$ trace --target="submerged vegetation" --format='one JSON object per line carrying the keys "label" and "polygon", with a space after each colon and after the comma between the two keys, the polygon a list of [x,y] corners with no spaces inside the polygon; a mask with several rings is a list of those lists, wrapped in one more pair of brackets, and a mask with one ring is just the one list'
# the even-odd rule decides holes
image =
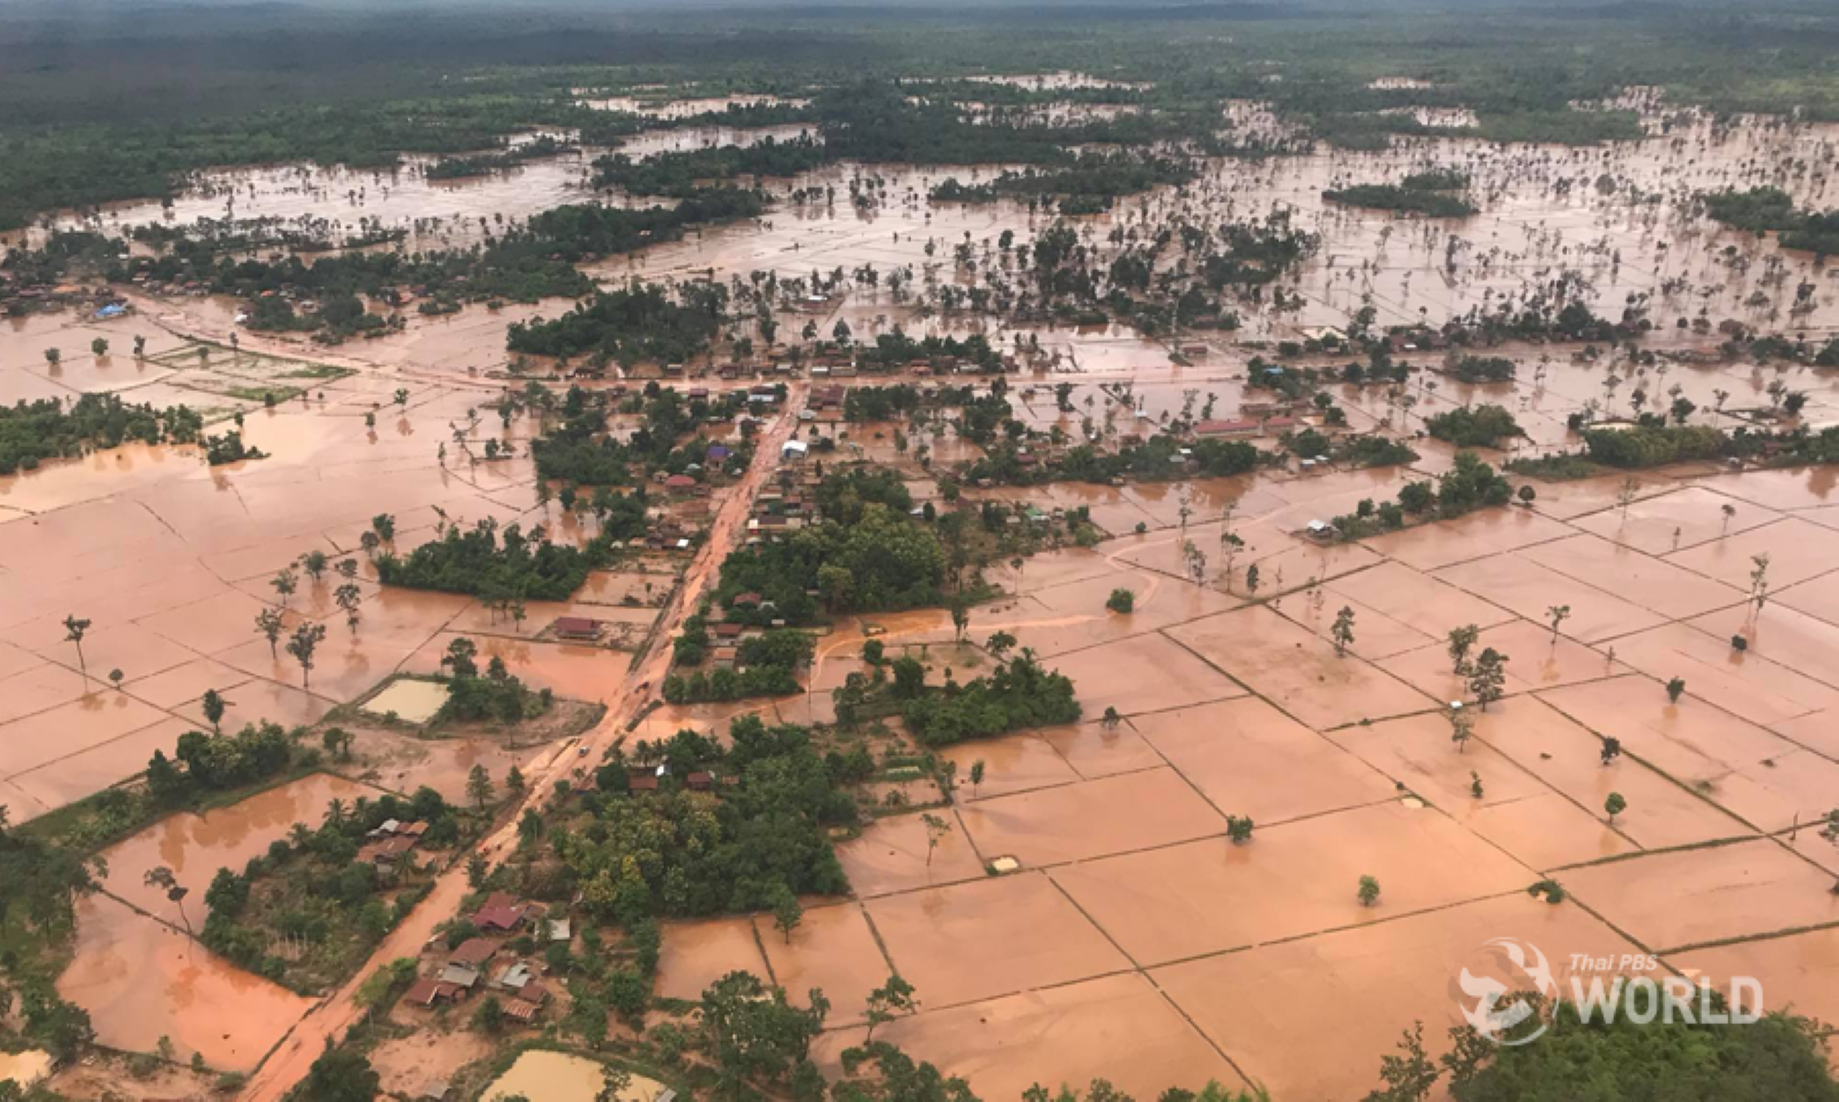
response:
{"label": "submerged vegetation", "polygon": [[204,424],[198,414],[182,405],[160,410],[149,404],[130,404],[115,394],[79,394],[68,406],[56,398],[20,402],[10,407],[0,404],[0,476],[36,468],[45,460],[76,457],[88,450],[113,448],[132,441],[149,444],[198,442]]}

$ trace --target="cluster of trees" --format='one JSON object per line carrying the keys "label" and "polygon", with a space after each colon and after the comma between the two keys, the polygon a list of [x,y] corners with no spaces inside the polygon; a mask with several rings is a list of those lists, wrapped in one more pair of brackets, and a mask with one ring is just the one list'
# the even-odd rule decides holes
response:
{"label": "cluster of trees", "polygon": [[283,773],[296,763],[297,736],[275,723],[250,724],[231,736],[215,732],[192,731],[179,736],[172,759],[156,749],[147,768],[148,789],[157,803],[168,807],[182,805],[200,794],[244,787]]}
{"label": "cluster of trees", "polygon": [[644,361],[671,363],[683,362],[706,350],[723,323],[727,289],[723,285],[689,284],[673,293],[660,285],[637,283],[596,294],[589,302],[555,319],[513,323],[508,330],[508,347],[515,352],[569,358],[586,355],[598,363],[617,362],[628,368]]}
{"label": "cluster of trees", "polygon": [[248,460],[256,460],[268,457],[260,449],[245,443],[240,432],[233,430],[221,435],[209,435],[204,439],[206,461],[209,466],[218,466]]}
{"label": "cluster of trees", "polygon": [[[306,991],[334,981],[420,901],[430,884],[396,892],[393,901],[386,902],[378,892],[402,887],[403,873],[356,860],[367,833],[388,819],[429,823],[422,844],[436,850],[456,845],[467,831],[461,813],[432,789],[423,787],[407,800],[391,794],[352,801],[333,800],[317,830],[300,823],[263,853],[249,860],[241,872],[219,868],[203,896],[210,911],[199,938],[207,947],[246,969]],[[305,951],[297,954],[275,955],[276,934]]]}
{"label": "cluster of trees", "polygon": [[[1434,173],[1410,177],[1400,184],[1367,184],[1324,190],[1323,198],[1346,205],[1374,209],[1422,214],[1430,217],[1449,218],[1467,217],[1479,213],[1479,208],[1463,197],[1449,193],[1443,174]],[[1412,182],[1425,180],[1443,187],[1436,187]]]}
{"label": "cluster of trees", "polygon": [[518,678],[510,674],[502,658],[492,655],[482,676],[477,664],[478,647],[470,638],[460,637],[451,641],[440,663],[448,674],[448,698],[441,710],[442,718],[459,721],[492,720],[506,724],[514,724],[545,713],[553,704],[552,690],[532,691]]}
{"label": "cluster of trees", "polygon": [[[768,726],[756,716],[742,716],[732,723],[729,744],[685,730],[645,759],[669,762],[664,782],[656,793],[627,793],[632,760],[618,749],[596,775],[601,792],[582,798],[591,819],[584,827],[551,828],[550,842],[595,915],[638,929],[661,916],[694,916],[772,908],[784,893],[831,895],[847,891],[847,881],[832,850],[827,830],[856,823],[856,808],[802,726]],[[692,771],[707,771],[732,782],[718,786],[719,796],[690,792],[682,784]]]}
{"label": "cluster of trees", "polygon": [[[1507,480],[1472,452],[1460,451],[1456,455],[1453,467],[1433,481],[1408,482],[1400,488],[1395,501],[1380,502],[1364,499],[1357,503],[1355,512],[1334,518],[1333,524],[1343,538],[1356,538],[1382,530],[1401,528],[1409,517],[1451,519],[1484,507],[1504,506],[1512,500],[1513,490]],[[1533,493],[1529,487],[1522,490],[1522,497]]]}
{"label": "cluster of trees", "polygon": [[1459,407],[1436,414],[1426,419],[1426,428],[1433,437],[1463,447],[1495,447],[1500,440],[1520,435],[1521,431],[1511,412],[1498,405],[1484,404],[1472,407]]}
{"label": "cluster of trees", "polygon": [[[924,683],[924,670],[910,656],[895,660],[891,692],[909,729],[925,746],[938,747],[973,738],[987,737],[1020,729],[1076,722],[1082,712],[1070,677],[1042,667],[1031,650],[1025,647],[1006,661],[999,659],[992,673],[960,685],[948,678],[944,685],[930,690]],[[992,639],[992,652],[1001,655],[1008,641],[999,636]]]}
{"label": "cluster of trees", "polygon": [[1200,170],[1191,160],[1126,152],[1080,153],[1072,163],[1051,168],[1004,172],[987,183],[967,185],[950,176],[932,189],[929,197],[936,202],[990,203],[1000,198],[1060,198],[1062,214],[1083,214],[1109,209],[1117,198],[1143,192],[1158,186],[1180,186],[1194,181]]}
{"label": "cluster of trees", "polygon": [[1822,257],[1839,253],[1839,210],[1822,212],[1800,211],[1790,195],[1778,188],[1764,186],[1741,191],[1730,190],[1702,195],[1701,200],[1708,215],[1716,221],[1760,235],[1768,231],[1777,231],[1782,247],[1812,251]]}
{"label": "cluster of trees", "polygon": [[1277,458],[1242,441],[1208,438],[1186,440],[1169,433],[1157,433],[1141,443],[1127,443],[1110,452],[1090,444],[1080,444],[1032,465],[1023,465],[1014,446],[998,446],[965,469],[965,477],[972,480],[988,479],[1005,484],[1034,484],[1068,479],[1108,485],[1118,478],[1157,481],[1195,477],[1218,477],[1246,473]]}
{"label": "cluster of trees", "polygon": [[1707,426],[1637,426],[1622,428],[1599,428],[1587,430],[1584,435],[1589,458],[1599,463],[1622,468],[1641,468],[1688,460],[1716,458],[1725,453],[1731,439],[1715,428]]}
{"label": "cluster of trees", "polygon": [[696,195],[701,180],[731,180],[744,176],[794,177],[827,163],[831,158],[822,141],[803,135],[783,142],[770,137],[750,146],[732,145],[662,153],[638,161],[620,153],[595,160],[594,187],[616,187],[633,194],[685,197]]}
{"label": "cluster of trees", "polygon": [[36,468],[43,460],[78,456],[88,449],[114,448],[128,442],[157,443],[197,443],[202,430],[201,415],[183,405],[163,410],[144,403],[126,403],[116,394],[88,393],[79,396],[67,406],[53,398],[0,406],[0,476]]}
{"label": "cluster of trees", "polygon": [[574,151],[574,147],[550,135],[542,135],[532,140],[497,153],[443,158],[427,168],[423,174],[430,180],[447,180],[482,176],[513,169],[533,160],[556,156]]}
{"label": "cluster of trees", "polygon": [[[1505,1102],[1537,1098],[1661,1098],[1698,1102],[1755,1096],[1803,1102],[1828,1102],[1839,1097],[1817,1021],[1778,1011],[1745,1026],[1696,1021],[1695,1015],[1667,1014],[1636,1020],[1648,998],[1632,985],[1622,985],[1619,1002],[1588,1015],[1571,1000],[1549,1000],[1534,992],[1509,993],[1501,1007],[1522,1004],[1534,1010],[1508,1034],[1515,1037],[1543,1028],[1537,1043],[1499,1044],[1466,1025],[1449,1029],[1451,1048],[1434,1061],[1424,1048],[1422,1022],[1404,1032],[1396,1053],[1382,1058],[1381,1086],[1366,1096],[1366,1102],[1420,1102],[1445,1092],[1459,1102]],[[1721,995],[1709,994],[1710,1005],[1720,1012],[1726,1008]]]}
{"label": "cluster of trees", "polygon": [[1839,253],[1839,210],[1822,212],[1800,211],[1791,196],[1779,188],[1764,186],[1741,191],[1729,190],[1700,196],[1706,213],[1718,222],[1759,235],[1769,231],[1777,231],[1782,247],[1812,251],[1822,257]]}
{"label": "cluster of trees", "polygon": [[1001,356],[981,332],[964,338],[931,335],[918,339],[913,338],[897,325],[890,331],[877,336],[872,344],[857,344],[854,349],[857,366],[865,370],[895,370],[917,359],[935,364],[946,358],[956,361],[959,366],[973,365],[982,373],[1000,373],[1002,368]]}
{"label": "cluster of trees", "polygon": [[[583,584],[588,574],[612,561],[612,542],[637,533],[607,526],[583,547],[559,546],[550,541],[540,525],[526,535],[515,522],[500,529],[493,518],[479,520],[469,531],[450,525],[441,538],[419,546],[404,558],[386,550],[375,558],[379,579],[387,585],[519,600],[566,600]],[[642,532],[642,507],[636,520]]]}
{"label": "cluster of trees", "polygon": [[[630,482],[633,464],[641,464],[645,472],[685,473],[692,465],[707,467],[708,442],[700,437],[681,447],[678,442],[698,426],[732,420],[747,405],[744,393],[730,390],[711,398],[686,399],[679,391],[650,382],[641,394],[630,396],[619,406],[619,412],[641,415],[643,421],[624,444],[607,433],[607,416],[611,408],[608,394],[571,386],[561,404],[562,421],[532,441],[531,448],[540,478],[559,480],[574,486],[608,486]],[[731,442],[730,468],[744,469],[753,452],[750,439]],[[642,505],[643,488],[634,490]]]}
{"label": "cluster of trees", "polygon": [[[800,691],[796,672],[811,659],[816,641],[806,632],[782,627],[741,639],[736,647],[734,667],[673,673],[665,679],[660,689],[665,700],[671,704],[734,700],[756,696],[786,695]],[[674,643],[674,657],[678,667],[694,667],[702,663],[708,647],[707,623],[700,615],[687,618],[683,632]]]}
{"label": "cluster of trees", "polygon": [[1839,428],[1829,427],[1814,431],[1802,427],[1778,434],[1741,427],[1729,435],[1709,426],[1670,425],[1646,422],[1625,428],[1597,428],[1584,431],[1588,460],[1618,468],[1635,469],[1683,461],[1722,458],[1758,459],[1779,465],[1839,463]]}
{"label": "cluster of trees", "polygon": [[1456,359],[1450,370],[1461,381],[1470,383],[1509,382],[1516,376],[1516,364],[1508,357],[1464,355]]}
{"label": "cluster of trees", "polygon": [[[817,491],[823,522],[801,529],[784,539],[734,550],[723,562],[715,597],[728,619],[749,623],[782,619],[793,625],[813,623],[822,611],[838,612],[910,609],[940,604],[949,561],[934,527],[909,515],[913,500],[895,472],[858,470],[827,475]],[[758,608],[735,608],[733,599],[749,592],[763,598]]]}
{"label": "cluster of trees", "polygon": [[[29,951],[32,947],[60,942],[69,937],[75,925],[74,900],[98,890],[94,874],[99,862],[82,856],[65,847],[10,827],[6,805],[0,805],[0,885],[0,930],[8,934],[3,973],[9,984],[0,986],[0,1011],[13,1011],[12,998],[17,992],[22,1038],[30,1045],[45,1048],[60,1060],[68,1060],[93,1037],[87,1012],[60,999],[55,984],[56,968],[39,969]],[[0,1025],[0,1040],[11,1031]]]}

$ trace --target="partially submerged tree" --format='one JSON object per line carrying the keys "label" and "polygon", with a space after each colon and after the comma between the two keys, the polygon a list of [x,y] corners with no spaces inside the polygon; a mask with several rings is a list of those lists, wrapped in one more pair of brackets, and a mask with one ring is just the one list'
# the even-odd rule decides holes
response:
{"label": "partially submerged tree", "polygon": [[1451,629],[1448,636],[1448,652],[1452,662],[1452,670],[1455,675],[1466,678],[1470,674],[1469,655],[1479,638],[1480,631],[1478,625],[1471,624]]}
{"label": "partially submerged tree", "polygon": [[867,1032],[864,1041],[872,1041],[873,1032],[877,1026],[893,1021],[898,1013],[912,1014],[916,1009],[915,989],[910,983],[897,975],[890,975],[884,984],[869,993],[866,1003]]}
{"label": "partially submerged tree", "polygon": [[1344,656],[1348,647],[1355,641],[1353,629],[1355,614],[1351,606],[1344,606],[1337,614],[1331,628],[1331,633],[1337,657]]}
{"label": "partially submerged tree", "polygon": [[68,614],[63,623],[66,630],[66,640],[74,645],[79,660],[80,672],[83,682],[87,687],[87,674],[86,661],[82,647],[84,637],[91,624],[90,619],[81,619]]}
{"label": "partially submerged tree", "polygon": [[1611,792],[1605,800],[1604,808],[1609,822],[1613,824],[1616,816],[1625,811],[1628,805],[1626,799],[1618,792]]}
{"label": "partially submerged tree", "polygon": [[935,850],[952,829],[951,824],[943,818],[929,813],[922,813],[921,820],[926,833],[927,847],[927,866],[929,867]]}
{"label": "partially submerged tree", "polygon": [[1481,709],[1485,712],[1488,704],[1504,696],[1505,673],[1504,668],[1510,658],[1490,647],[1484,649],[1476,659],[1469,677],[1468,687]]}
{"label": "partially submerged tree", "polygon": [[288,643],[286,648],[301,667],[303,680],[303,688],[310,688],[310,674],[315,664],[315,651],[320,642],[324,640],[326,633],[324,625],[316,623],[304,623],[296,628]]}

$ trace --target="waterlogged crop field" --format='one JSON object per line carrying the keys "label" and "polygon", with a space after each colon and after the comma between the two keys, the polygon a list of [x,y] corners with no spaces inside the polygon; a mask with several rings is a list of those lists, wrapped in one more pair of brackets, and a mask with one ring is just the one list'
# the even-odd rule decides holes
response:
{"label": "waterlogged crop field", "polygon": [[[834,1006],[812,1056],[832,1076],[869,1032],[863,1001],[892,974],[915,985],[917,1008],[874,1030],[992,1098],[1100,1077],[1139,1097],[1214,1080],[1287,1098],[1359,1097],[1402,1026],[1421,1019],[1436,1044],[1462,1017],[1452,978],[1494,968],[1483,943],[1514,937],[1553,960],[1648,952],[1683,977],[1754,976],[1769,1007],[1838,1014],[1839,838],[1839,481],[1828,466],[1735,469],[1711,459],[1553,479],[1513,474],[1514,503],[1344,541],[1310,538],[1308,523],[1349,515],[1458,468],[1456,445],[1427,435],[1432,417],[1489,405],[1512,413],[1519,432],[1471,450],[1495,465],[1577,453],[1583,424],[1660,413],[1715,430],[1839,425],[1839,387],[1818,358],[1723,344],[1745,329],[1825,344],[1839,323],[1831,273],[1816,254],[1706,218],[1699,194],[1771,185],[1810,211],[1835,201],[1825,172],[1839,129],[1799,119],[1718,117],[1646,94],[1631,98],[1647,137],[1593,146],[1482,142],[1460,107],[1416,115],[1425,132],[1371,152],[1321,145],[1270,157],[1208,157],[1192,182],[1142,188],[1101,213],[1063,218],[1022,199],[962,204],[929,197],[946,178],[988,183],[1003,166],[841,162],[760,180],[763,213],[582,263],[594,283],[746,284],[853,273],[778,318],[736,317],[686,366],[643,356],[580,379],[587,392],[732,391],[757,381],[713,368],[822,336],[981,336],[1018,358],[1006,380],[1019,429],[1102,442],[1266,400],[1266,357],[1323,372],[1341,430],[1409,444],[1415,458],[1377,468],[1295,455],[1250,474],[980,485],[952,474],[1001,450],[957,424],[799,417],[825,379],[796,369],[759,426],[718,433],[724,450],[758,431],[770,446],[743,479],[672,495],[661,473],[647,507],[671,534],[562,599],[502,606],[478,595],[384,585],[365,539],[387,515],[399,555],[484,520],[588,546],[596,521],[556,500],[531,454],[551,412],[496,412],[508,393],[563,393],[575,376],[567,358],[511,353],[512,328],[569,311],[569,298],[426,311],[371,298],[390,324],[328,348],[298,332],[250,329],[247,302],[189,287],[87,284],[129,311],[38,310],[0,321],[0,399],[9,404],[104,394],[165,411],[183,404],[263,457],[211,464],[201,443],[126,441],[0,477],[0,805],[25,824],[131,779],[225,700],[221,722],[359,726],[357,757],[226,807],[168,818],[110,846],[105,894],[84,900],[62,994],[89,1012],[100,1043],[242,1073],[311,1063],[312,1002],[182,940],[189,916],[142,874],[158,865],[202,889],[337,801],[429,788],[462,802],[475,769],[582,781],[574,747],[422,734],[345,710],[397,674],[440,675],[458,638],[538,692],[616,705],[579,750],[692,729],[721,736],[738,716],[827,725],[868,641],[971,676],[995,657],[979,642],[1002,632],[1075,682],[1082,721],[955,745],[956,801],[907,776],[877,792],[889,813],[836,845],[849,893],[811,902],[795,938],[758,914],[665,925],[654,994],[687,1001],[735,969],[776,981],[799,1006],[819,987]],[[968,609],[968,631],[941,609],[834,619],[795,695],[647,708],[684,586],[709,580],[760,490],[793,432],[829,453],[895,467],[925,509],[1005,503],[1088,513],[1098,538],[982,571],[995,597]],[[565,202],[640,202],[590,185],[592,159],[611,147],[575,150],[469,180],[432,180],[420,159],[388,173],[297,164],[204,173],[175,199],[53,215],[50,227],[97,231],[234,214],[401,239],[365,249],[470,247]],[[1321,243],[1272,288],[1232,300],[1239,327],[1151,333],[1116,319],[1084,326],[970,307],[969,293],[1028,281],[1017,261],[1058,228],[1101,267],[1169,225],[1214,226],[1282,214]],[[1577,304],[1649,323],[1636,352],[1613,341],[1509,341],[1484,351],[1511,364],[1499,378],[1465,377],[1456,356],[1400,338],[1390,354],[1416,370],[1393,387],[1347,380],[1333,330],[1438,327],[1546,294],[1559,281]],[[1461,173],[1473,214],[1421,218],[1322,197],[1435,169]],[[633,157],[797,139],[802,126],[645,130],[617,147]],[[380,1049],[394,1091],[425,1069],[484,1066],[483,1045],[442,1035]],[[661,119],[804,100],[646,95],[588,101]],[[310,553],[351,560],[362,617],[348,620],[333,577],[274,583]],[[311,672],[254,627],[263,615],[327,631]],[[536,1062],[506,1080],[567,1093],[598,1090],[594,1069]],[[1262,104],[1218,103],[1220,124],[1287,130]],[[1113,81],[1032,73],[1018,87],[1089,92]],[[1501,664],[1491,700],[1474,701],[1472,664],[1487,653]],[[595,618],[606,637],[567,640],[555,624]],[[397,947],[431,936],[443,914],[404,924]],[[1044,108],[1058,123],[1109,117],[1070,103]],[[905,368],[855,386],[940,381]],[[23,251],[50,239],[43,225],[6,243]],[[1546,880],[1568,893],[1554,904],[1527,891]]]}

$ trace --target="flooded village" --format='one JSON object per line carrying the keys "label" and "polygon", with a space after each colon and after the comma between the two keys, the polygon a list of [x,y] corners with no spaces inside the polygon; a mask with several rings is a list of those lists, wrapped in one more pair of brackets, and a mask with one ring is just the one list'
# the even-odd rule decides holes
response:
{"label": "flooded village", "polygon": [[[1824,85],[1770,111],[1610,67],[1595,97],[1509,112],[1453,66],[1307,61],[1226,20],[1231,76],[1197,77],[1201,40],[1181,29],[1177,71],[1032,46],[1033,65],[860,75],[759,58],[731,72],[570,65],[542,98],[492,100],[490,141],[399,140],[388,163],[255,155],[173,169],[169,188],[34,206],[0,237],[0,1099],[956,1099],[1515,1099],[1565,1061],[1611,1065],[1601,1097],[1734,1097],[1732,1084],[1783,1083],[1775,1097],[1832,1098],[1839,983],[1839,212],[1830,177],[1839,131]],[[1757,991],[1763,1022],[1576,1025],[1571,982],[1661,977],[1695,1003]],[[1718,1052],[1712,1071],[1659,1055],[1685,1045]],[[1296,90],[1309,81],[1351,98],[1333,108]]]}

